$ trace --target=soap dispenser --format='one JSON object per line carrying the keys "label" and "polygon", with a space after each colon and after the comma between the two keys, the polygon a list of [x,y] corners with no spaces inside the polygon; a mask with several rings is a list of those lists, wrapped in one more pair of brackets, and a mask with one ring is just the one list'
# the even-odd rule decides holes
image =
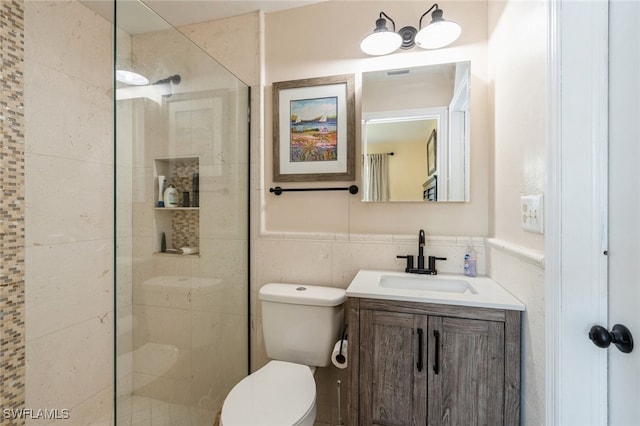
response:
{"label": "soap dispenser", "polygon": [[477,275],[476,266],[476,255],[475,251],[470,243],[467,247],[464,257],[464,276],[474,277]]}

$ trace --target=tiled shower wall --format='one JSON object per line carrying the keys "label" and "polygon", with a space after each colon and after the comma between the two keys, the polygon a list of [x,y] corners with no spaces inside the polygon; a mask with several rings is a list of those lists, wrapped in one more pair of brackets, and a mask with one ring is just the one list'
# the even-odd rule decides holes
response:
{"label": "tiled shower wall", "polygon": [[[25,407],[29,409],[69,410],[69,425],[109,425],[113,406],[113,285],[114,279],[113,192],[113,25],[77,1],[24,1],[25,40],[24,49],[25,182]],[[27,417],[27,426],[51,423],[48,419]]]}
{"label": "tiled shower wall", "polygon": [[[2,94],[0,98],[0,134],[2,138],[0,145],[0,188],[2,192],[0,199],[0,250],[2,257],[0,269],[0,409],[21,409],[24,405],[25,346],[24,329],[24,240],[25,236],[24,217],[24,134],[23,93],[24,27],[24,5],[22,0],[1,1],[0,5],[0,85]],[[5,420],[11,424],[17,424],[1,416],[0,423]]]}

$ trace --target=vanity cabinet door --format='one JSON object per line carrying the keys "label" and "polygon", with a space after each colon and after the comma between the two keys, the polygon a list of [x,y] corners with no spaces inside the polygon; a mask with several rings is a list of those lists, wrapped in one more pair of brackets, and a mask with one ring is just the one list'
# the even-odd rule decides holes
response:
{"label": "vanity cabinet door", "polygon": [[428,323],[428,316],[372,310],[362,310],[360,320],[360,373],[359,400],[360,413],[359,424],[368,426],[375,425],[393,426],[426,425],[426,393],[427,387],[426,342]]}
{"label": "vanity cabinet door", "polygon": [[505,387],[504,374],[505,370],[504,351],[504,323],[499,322],[448,317],[429,317],[428,339],[429,355],[428,382],[428,425],[436,426],[451,425],[504,425],[504,391]]}
{"label": "vanity cabinet door", "polygon": [[348,319],[350,324],[359,324],[350,334],[351,363],[349,396],[347,401],[349,425],[440,426],[510,426],[520,424],[520,339],[521,313],[517,311],[371,299],[351,298],[348,304]]}

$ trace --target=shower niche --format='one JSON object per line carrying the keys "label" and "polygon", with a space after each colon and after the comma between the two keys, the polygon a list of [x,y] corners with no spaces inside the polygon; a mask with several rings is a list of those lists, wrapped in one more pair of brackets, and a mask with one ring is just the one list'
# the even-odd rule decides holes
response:
{"label": "shower niche", "polygon": [[[185,157],[158,158],[154,159],[154,227],[155,233],[158,237],[154,243],[154,255],[194,255],[198,257],[200,234],[200,157]],[[163,194],[169,185],[173,185],[177,191],[177,206],[170,208]],[[163,233],[165,241],[161,241]]]}

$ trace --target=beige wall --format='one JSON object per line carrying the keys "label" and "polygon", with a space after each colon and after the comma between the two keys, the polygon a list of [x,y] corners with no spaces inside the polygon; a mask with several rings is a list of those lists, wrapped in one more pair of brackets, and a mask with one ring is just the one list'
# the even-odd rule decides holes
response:
{"label": "beige wall", "polygon": [[27,2],[25,6],[25,88],[26,274],[26,408],[70,409],[73,424],[109,424],[112,410],[113,352],[113,236],[112,62],[111,24],[76,2]]}
{"label": "beige wall", "polygon": [[522,342],[522,425],[543,425],[545,412],[545,325],[544,236],[521,231],[519,220],[520,196],[524,194],[543,193],[545,181],[545,124],[546,104],[545,100],[546,40],[546,5],[544,0],[525,1],[489,2],[489,63],[491,87],[489,108],[492,112],[492,171],[491,236],[487,254],[489,275],[526,304],[526,311],[523,315]]}
{"label": "beige wall", "polygon": [[[428,235],[488,236],[488,170],[487,51],[486,2],[452,2],[445,9],[446,17],[459,22],[464,29],[462,37],[450,48],[433,51],[426,51],[418,48],[382,57],[369,57],[359,50],[359,41],[372,29],[380,11],[384,9],[396,22],[397,26],[416,25],[425,5],[419,2],[330,2],[266,15],[265,36],[266,70],[265,111],[265,138],[261,193],[264,207],[260,210],[263,232],[308,232],[357,234],[417,234],[418,228],[424,228]],[[471,60],[472,87],[471,150],[471,202],[462,204],[393,204],[385,205],[361,203],[360,196],[348,196],[342,193],[305,193],[276,197],[268,193],[269,188],[279,183],[272,182],[272,141],[271,84],[275,82],[330,75],[354,73],[356,77],[356,123],[360,122],[360,97],[361,73],[365,71]],[[360,126],[356,124],[356,158],[360,158]],[[359,174],[356,183],[362,186]]]}
{"label": "beige wall", "polygon": [[543,193],[545,184],[545,147],[546,131],[545,122],[546,106],[545,102],[546,40],[546,25],[545,2],[537,0],[522,2],[490,2],[489,15],[490,19],[489,60],[491,95],[490,109],[494,115],[491,130],[493,142],[492,171],[494,189],[492,208],[492,233],[495,237],[508,240],[516,244],[540,251],[544,249],[544,236],[521,231],[519,195]]}
{"label": "beige wall", "polygon": [[178,29],[214,58],[223,66],[231,71],[242,81],[251,86],[256,86],[260,84],[261,69],[260,32],[262,18],[260,13],[250,13],[244,15],[196,24],[184,26]]}

